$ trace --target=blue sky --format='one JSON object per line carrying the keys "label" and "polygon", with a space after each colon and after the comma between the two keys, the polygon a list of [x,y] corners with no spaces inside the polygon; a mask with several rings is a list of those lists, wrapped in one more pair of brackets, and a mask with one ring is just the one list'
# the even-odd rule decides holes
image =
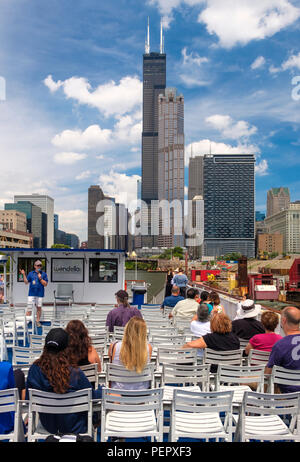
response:
{"label": "blue sky", "polygon": [[136,181],[141,172],[142,55],[144,51],[147,17],[150,17],[151,51],[159,51],[159,20],[163,19],[167,60],[167,85],[176,87],[185,97],[185,124],[186,166],[193,146],[193,155],[204,155],[211,147],[212,152],[255,152],[257,156],[256,197],[257,210],[265,210],[267,190],[272,187],[289,186],[292,200],[300,199],[299,158],[300,142],[300,0],[113,0],[109,2],[84,0],[0,0],[0,75],[6,79],[6,100],[0,102],[0,148],[1,160],[0,207],[6,202],[11,202],[15,193],[47,193],[55,199],[55,210],[60,216],[60,227],[85,239],[87,228],[87,191],[90,184],[100,184],[107,194],[116,195],[117,200],[135,199]]}

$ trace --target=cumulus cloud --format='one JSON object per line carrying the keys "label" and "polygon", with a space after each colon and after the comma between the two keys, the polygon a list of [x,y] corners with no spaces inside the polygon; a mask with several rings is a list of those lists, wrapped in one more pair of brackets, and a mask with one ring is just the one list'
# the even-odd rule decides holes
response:
{"label": "cumulus cloud", "polygon": [[265,176],[269,174],[268,168],[269,168],[267,160],[263,159],[258,163],[256,164],[255,169],[255,173],[259,176]]}
{"label": "cumulus cloud", "polygon": [[225,115],[215,114],[217,115],[210,116],[205,119],[207,123],[217,130],[221,132],[224,137],[230,139],[234,139],[247,138],[253,135],[257,132],[257,128],[255,126],[251,126],[248,122],[242,120],[235,123],[233,119],[229,115]]}
{"label": "cumulus cloud", "polygon": [[166,19],[167,26],[169,26],[173,18],[173,10],[183,6],[197,6],[202,10],[198,15],[198,22],[205,24],[209,33],[218,37],[220,45],[226,48],[231,48],[237,44],[244,45],[253,40],[260,40],[272,36],[281,30],[294,23],[300,16],[300,9],[293,5],[292,1],[286,0],[243,0],[157,0],[150,0],[152,4],[156,4],[161,13]]}
{"label": "cumulus cloud", "polygon": [[251,64],[251,69],[253,70],[258,69],[264,66],[266,62],[265,58],[262,56],[258,56],[260,57],[257,57],[255,61]]}
{"label": "cumulus cloud", "polygon": [[93,89],[88,80],[82,77],[72,77],[64,81],[55,82],[50,74],[44,81],[45,85],[53,92],[57,91],[60,88],[62,88],[66,97],[74,100],[80,104],[84,104],[98,109],[105,117],[116,116],[121,116],[134,110],[142,104],[142,83],[137,76],[127,76],[121,79],[119,84],[112,80]]}
{"label": "cumulus cloud", "polygon": [[188,165],[190,156],[192,151],[194,156],[202,156],[206,154],[255,154],[259,155],[260,151],[258,147],[252,144],[244,144],[240,143],[236,146],[234,146],[220,142],[215,142],[208,139],[202,139],[202,140],[191,143],[186,146],[185,151],[185,155],[186,165]]}
{"label": "cumulus cloud", "polygon": [[201,66],[201,64],[206,63],[210,60],[209,59],[205,57],[200,57],[198,53],[194,52],[192,52],[189,54],[188,55],[187,48],[188,47],[184,47],[182,51],[183,63],[183,65],[188,65],[186,66],[194,65]]}
{"label": "cumulus cloud", "polygon": [[65,231],[65,232],[75,234],[79,236],[82,241],[85,237],[85,233],[82,232],[87,228],[87,212],[83,210],[79,209],[67,210],[69,209],[59,209],[55,212],[57,212],[59,216],[59,228]]}
{"label": "cumulus cloud", "polygon": [[103,191],[105,195],[116,198],[116,202],[124,204],[128,207],[130,211],[134,210],[136,206],[137,196],[137,181],[142,178],[138,175],[131,175],[131,176],[111,170],[108,174],[101,174],[99,178],[99,184]]}
{"label": "cumulus cloud", "polygon": [[59,152],[61,153],[56,153],[54,156],[54,162],[58,164],[67,165],[71,165],[76,163],[81,160],[85,159],[88,155],[83,153],[69,152]]}
{"label": "cumulus cloud", "polygon": [[60,149],[69,150],[80,150],[78,151],[107,147],[111,143],[112,131],[108,129],[103,129],[98,125],[91,125],[85,131],[79,130],[65,130],[59,134],[55,135],[52,140],[52,144],[56,147]]}

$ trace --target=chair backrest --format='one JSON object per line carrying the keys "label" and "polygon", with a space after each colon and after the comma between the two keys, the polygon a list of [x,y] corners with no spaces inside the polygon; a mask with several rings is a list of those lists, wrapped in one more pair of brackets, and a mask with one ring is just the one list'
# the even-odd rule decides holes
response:
{"label": "chair backrest", "polygon": [[300,411],[300,392],[284,394],[268,394],[246,391],[243,398],[243,402],[241,411],[241,415],[245,417],[245,413],[249,413],[253,415],[298,415]]}
{"label": "chair backrest", "polygon": [[126,411],[130,412],[135,411],[139,412],[153,410],[162,414],[162,406],[163,388],[155,388],[143,390],[129,390],[111,389],[106,387],[102,389],[102,407],[101,405],[102,422],[105,422],[105,413],[108,411]]}
{"label": "chair backrest", "polygon": [[240,344],[240,348],[244,350],[248,344],[249,342],[249,340],[247,340],[239,338]]}
{"label": "chair backrest", "polygon": [[12,364],[14,365],[31,364],[42,355],[43,347],[36,348],[26,347],[13,347]]}
{"label": "chair backrest", "polygon": [[163,364],[163,368],[161,384],[163,386],[169,384],[179,384],[184,386],[193,385],[201,385],[201,391],[209,391],[209,373],[210,365],[197,365],[197,367],[188,365]]}
{"label": "chair backrest", "polygon": [[184,345],[186,342],[186,337],[182,335],[153,335],[152,334],[150,343],[151,342],[152,346],[157,347],[162,346],[173,345],[178,347],[180,345]]}
{"label": "chair backrest", "polygon": [[67,283],[63,283],[61,284],[57,284],[56,295],[58,297],[68,297],[72,298],[73,290],[73,284]]}
{"label": "chair backrest", "polygon": [[270,356],[270,352],[261,350],[251,349],[248,356],[248,365],[254,366],[255,365],[266,365],[268,362]]}
{"label": "chair backrest", "polygon": [[264,365],[254,366],[239,366],[220,364],[218,368],[217,377],[217,388],[222,384],[234,385],[235,384],[241,385],[242,384],[257,383],[258,385],[257,391],[263,392],[264,378]]}
{"label": "chair backrest", "polygon": [[127,384],[131,384],[137,382],[146,382],[144,383],[150,382],[153,389],[154,383],[154,368],[155,364],[151,363],[147,364],[143,371],[139,373],[132,371],[127,370],[124,366],[110,363],[106,363],[106,386],[109,386],[109,382],[117,382]]}
{"label": "chair backrest", "polygon": [[79,366],[81,370],[82,370],[89,381],[91,383],[95,385],[95,389],[97,389],[99,384],[98,369],[98,364],[96,363],[92,363],[94,364],[82,365],[84,366]]}
{"label": "chair backrest", "polygon": [[16,442],[19,440],[20,420],[19,422],[20,417],[19,410],[19,397],[18,388],[13,388],[15,389],[10,389],[0,390],[0,415],[3,413],[14,412],[14,425],[12,430],[10,433],[2,434],[0,432],[0,440],[6,440],[8,439],[14,441],[12,442]]}
{"label": "chair backrest", "polygon": [[168,319],[163,319],[165,318],[159,319],[156,318],[155,320],[151,320],[147,319],[145,321],[149,330],[152,328],[167,328],[172,327]]}
{"label": "chair backrest", "polygon": [[274,393],[274,385],[281,385],[298,386],[300,392],[300,370],[296,370],[288,369],[278,366],[273,366],[272,370],[270,386],[271,386],[271,393]]}
{"label": "chair backrest", "polygon": [[208,364],[212,364],[217,365],[222,364],[241,365],[242,359],[242,350],[240,349],[236,350],[222,351],[218,351],[207,348],[205,348],[204,351],[203,363]]}
{"label": "chair backrest", "polygon": [[149,332],[149,337],[156,336],[174,336],[178,335],[178,330],[174,327],[150,327]]}
{"label": "chair backrest", "polygon": [[195,413],[221,413],[225,412],[230,413],[232,409],[233,391],[211,392],[198,392],[183,390],[179,387],[174,390],[174,394],[172,406],[172,415],[179,411]]}
{"label": "chair backrest", "polygon": [[87,434],[92,435],[92,389],[88,388],[74,392],[62,394],[51,393],[33,389],[28,389],[29,393],[28,432],[28,441],[32,441],[35,432],[34,423],[35,419],[34,416],[36,413],[57,414],[65,414],[87,412],[87,424],[88,422]]}
{"label": "chair backrest", "polygon": [[182,364],[191,365],[197,365],[197,349],[186,349],[171,347],[173,348],[167,347],[168,348],[162,347],[158,347],[157,354],[157,368],[161,364],[169,364],[184,365]]}
{"label": "chair backrest", "polygon": [[44,347],[46,335],[29,334],[29,344],[30,348],[42,348]]}
{"label": "chair backrest", "polygon": [[158,311],[160,311],[161,307],[161,305],[159,304],[150,305],[144,304],[145,305],[141,305],[141,310]]}

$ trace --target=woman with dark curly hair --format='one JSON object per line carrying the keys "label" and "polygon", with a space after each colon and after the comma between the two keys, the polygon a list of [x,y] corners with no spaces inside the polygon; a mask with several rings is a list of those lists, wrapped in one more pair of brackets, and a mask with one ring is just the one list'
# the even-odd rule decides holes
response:
{"label": "woman with dark curly hair", "polygon": [[79,366],[97,363],[98,367],[98,372],[101,372],[101,362],[98,354],[94,347],[92,346],[92,342],[87,329],[82,321],[78,320],[71,320],[65,329],[69,336],[69,340],[68,347],[66,351],[71,364],[75,366]]}
{"label": "woman with dark curly hair", "polygon": [[[83,372],[78,368],[72,366],[66,353],[66,349],[68,345],[69,337],[68,333],[62,328],[56,328],[50,330],[46,337],[44,349],[40,358],[33,363],[29,370],[27,379],[26,390],[26,399],[29,399],[28,389],[35,389],[53,393],[64,394],[88,388],[92,388],[92,397],[96,399],[101,398],[102,392],[101,388],[95,391]],[[86,433],[87,429],[87,413],[83,413],[60,414],[55,415],[43,413],[39,414],[41,424],[50,434],[65,433],[74,433],[72,434]]]}

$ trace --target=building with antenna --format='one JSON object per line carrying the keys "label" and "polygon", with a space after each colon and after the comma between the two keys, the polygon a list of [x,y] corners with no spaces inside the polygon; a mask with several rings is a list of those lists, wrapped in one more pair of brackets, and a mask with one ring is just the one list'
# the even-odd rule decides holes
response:
{"label": "building with antenna", "polygon": [[[151,52],[150,47],[150,27],[148,18],[147,37],[145,47],[145,52],[143,56],[143,119],[142,142],[142,189],[141,198],[149,207],[152,201],[158,201],[158,107],[159,95],[164,93],[166,86],[166,56],[164,50],[162,23],[160,31],[160,52]],[[148,220],[148,236],[143,236],[142,242],[142,246],[152,247],[157,245],[157,238],[151,230],[151,217],[150,206],[144,213],[149,213]]]}

